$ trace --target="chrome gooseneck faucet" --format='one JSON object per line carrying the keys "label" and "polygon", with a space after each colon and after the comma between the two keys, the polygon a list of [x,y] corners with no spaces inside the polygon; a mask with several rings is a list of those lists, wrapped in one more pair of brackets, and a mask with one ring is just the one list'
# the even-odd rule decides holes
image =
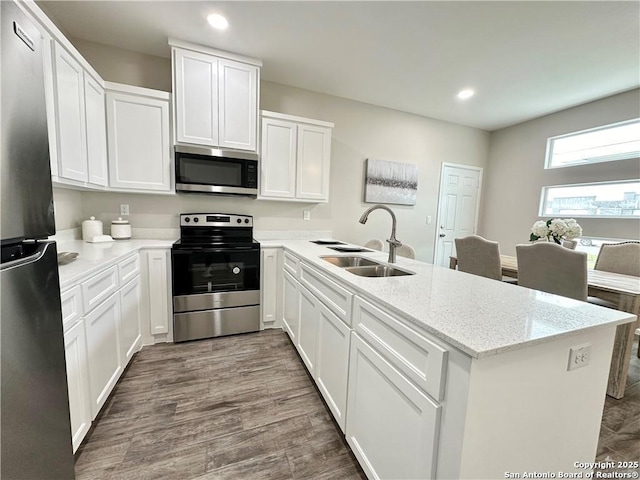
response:
{"label": "chrome gooseneck faucet", "polygon": [[396,237],[396,218],[394,213],[391,209],[384,205],[376,204],[365,211],[360,218],[359,221],[361,224],[365,224],[367,220],[369,215],[373,210],[380,209],[386,210],[390,213],[392,220],[392,229],[390,238],[386,240],[389,244],[389,254],[388,263],[395,263],[396,257],[395,248],[403,245]]}

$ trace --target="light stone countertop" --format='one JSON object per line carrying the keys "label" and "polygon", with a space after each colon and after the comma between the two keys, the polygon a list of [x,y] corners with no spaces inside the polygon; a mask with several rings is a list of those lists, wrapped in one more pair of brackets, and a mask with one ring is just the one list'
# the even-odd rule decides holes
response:
{"label": "light stone countertop", "polygon": [[370,278],[354,275],[321,259],[323,255],[351,255],[362,256],[386,263],[388,256],[387,252],[357,253],[339,253],[326,247],[299,240],[271,240],[260,243],[264,247],[282,247],[328,275],[347,285],[354,293],[379,305],[415,326],[441,339],[473,357],[480,358],[555,340],[560,337],[578,334],[588,329],[608,327],[634,321],[636,317],[628,313],[593,305],[568,298],[537,291],[397,256],[396,266],[416,273],[415,275],[383,278]]}
{"label": "light stone countertop", "polygon": [[79,255],[77,259],[65,265],[59,265],[60,288],[63,290],[82,281],[119,262],[142,248],[170,248],[175,240],[133,239],[129,240],[119,240],[102,243],[90,243],[79,240],[75,240],[57,243],[57,253],[68,252],[77,252]]}

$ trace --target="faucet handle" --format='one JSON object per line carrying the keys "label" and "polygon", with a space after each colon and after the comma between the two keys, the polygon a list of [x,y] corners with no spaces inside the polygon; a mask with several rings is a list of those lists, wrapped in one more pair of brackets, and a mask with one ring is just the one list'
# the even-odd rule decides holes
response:
{"label": "faucet handle", "polygon": [[402,242],[394,238],[390,238],[392,239],[385,240],[390,244],[393,245],[396,247],[402,246]]}

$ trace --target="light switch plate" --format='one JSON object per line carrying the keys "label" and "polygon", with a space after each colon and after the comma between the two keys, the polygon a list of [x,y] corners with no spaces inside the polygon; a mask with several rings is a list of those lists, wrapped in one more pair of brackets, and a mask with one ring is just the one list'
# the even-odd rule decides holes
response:
{"label": "light switch plate", "polygon": [[311,212],[307,210],[303,211],[303,220],[307,221],[310,220],[311,216]]}

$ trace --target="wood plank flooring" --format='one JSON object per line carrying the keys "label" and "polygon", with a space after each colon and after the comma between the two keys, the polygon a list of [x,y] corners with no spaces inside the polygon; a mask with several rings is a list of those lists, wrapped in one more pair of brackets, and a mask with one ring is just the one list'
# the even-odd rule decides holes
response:
{"label": "wood plank flooring", "polygon": [[[205,480],[232,479],[365,479],[364,475],[288,338],[282,330],[268,330],[258,333],[177,344],[164,344],[146,347],[135,356],[76,455],[76,475],[78,480],[154,479]],[[597,460],[640,461],[640,360],[635,355],[636,345],[630,366],[625,397],[619,400],[606,397]]]}
{"label": "wood plank flooring", "polygon": [[146,347],[138,353],[116,387],[88,436],[76,455],[76,479],[178,479],[182,480],[255,479],[366,479],[364,475],[285,333],[279,329],[262,332],[179,344],[165,344]]}

